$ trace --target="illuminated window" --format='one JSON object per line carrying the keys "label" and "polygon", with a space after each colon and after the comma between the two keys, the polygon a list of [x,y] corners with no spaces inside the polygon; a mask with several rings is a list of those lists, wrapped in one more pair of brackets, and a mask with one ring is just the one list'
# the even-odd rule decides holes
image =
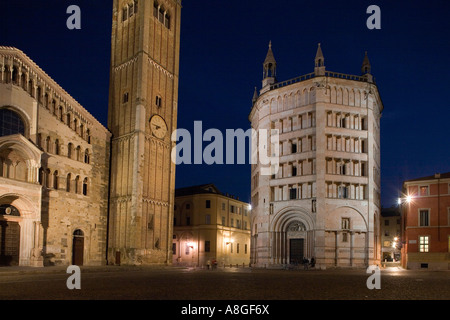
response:
{"label": "illuminated window", "polygon": [[429,236],[420,236],[419,239],[419,252],[429,252]]}

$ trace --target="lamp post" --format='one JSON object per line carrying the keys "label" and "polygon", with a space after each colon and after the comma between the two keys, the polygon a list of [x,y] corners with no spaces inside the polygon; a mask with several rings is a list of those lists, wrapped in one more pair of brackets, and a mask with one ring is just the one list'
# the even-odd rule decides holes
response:
{"label": "lamp post", "polygon": [[[406,244],[406,237],[405,230],[407,215],[408,210],[405,210],[404,203],[405,205],[405,203],[409,205],[413,200],[413,196],[409,194],[406,195],[406,196],[402,198],[398,198],[398,205],[400,206],[401,222],[401,240],[400,242],[396,244],[396,248],[401,250],[401,263],[403,267],[404,262],[403,255],[405,252],[403,249],[403,244]],[[396,236],[397,240],[399,239]]]}

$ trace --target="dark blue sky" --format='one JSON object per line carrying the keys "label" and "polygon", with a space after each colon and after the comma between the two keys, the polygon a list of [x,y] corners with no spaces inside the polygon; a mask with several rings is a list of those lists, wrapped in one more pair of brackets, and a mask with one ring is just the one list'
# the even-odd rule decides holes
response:
{"label": "dark blue sky", "polygon": [[[446,0],[395,1],[365,0],[342,1],[262,0],[228,1],[210,0],[184,0],[182,14],[179,105],[178,127],[192,130],[194,121],[202,120],[204,130],[211,128],[226,129],[249,128],[248,118],[254,87],[261,87],[262,65],[270,39],[278,66],[278,80],[282,81],[313,71],[317,43],[321,42],[327,70],[359,75],[364,51],[368,51],[374,75],[385,107],[381,121],[381,139],[382,205],[387,206],[394,204],[403,180],[450,171],[450,136],[449,131],[450,105],[448,97],[450,62],[450,2]],[[108,98],[112,1],[102,0],[53,0],[45,1],[5,0],[0,3],[0,45],[14,46],[22,50],[89,111],[106,126]],[[223,191],[240,196],[243,201],[250,201],[250,165],[214,165],[210,166],[182,165],[177,167],[177,187],[213,182]],[[381,8],[381,30],[370,30],[366,28],[367,7],[374,4]],[[66,29],[67,7],[74,4],[81,8],[81,30]]]}

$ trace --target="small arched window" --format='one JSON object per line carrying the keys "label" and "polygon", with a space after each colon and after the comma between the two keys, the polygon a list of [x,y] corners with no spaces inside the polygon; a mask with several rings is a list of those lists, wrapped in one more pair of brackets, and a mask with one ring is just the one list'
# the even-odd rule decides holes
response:
{"label": "small arched window", "polygon": [[69,192],[71,191],[71,174],[69,174],[71,173],[67,174],[66,181],[66,191]]}
{"label": "small arched window", "polygon": [[79,145],[76,149],[76,159],[77,161],[81,161],[81,148]]}
{"label": "small arched window", "polygon": [[170,15],[167,13],[166,12],[164,19],[164,26],[168,29],[170,29]]}
{"label": "small arched window", "polygon": [[80,177],[78,176],[76,176],[75,181],[74,192],[78,194],[79,193],[79,189]]}
{"label": "small arched window", "polygon": [[55,148],[55,154],[58,155],[60,154],[60,149],[59,140],[57,139],[56,138],[54,146]]}
{"label": "small arched window", "polygon": [[25,127],[24,122],[17,112],[9,109],[0,109],[0,136],[4,136],[16,134],[20,134],[25,135]]}
{"label": "small arched window", "polygon": [[73,236],[78,237],[83,237],[84,235],[83,231],[79,229],[78,229],[74,231]]}
{"label": "small arched window", "polygon": [[42,167],[39,169],[38,180],[39,184],[42,185],[43,185],[44,179],[44,169]]}
{"label": "small arched window", "polygon": [[59,187],[59,182],[58,171],[55,171],[53,174],[53,188],[57,190]]}
{"label": "small arched window", "polygon": [[72,158],[73,150],[73,145],[74,144],[70,143],[68,145],[68,152],[67,154],[68,158]]}
{"label": "small arched window", "polygon": [[45,147],[46,151],[46,152],[50,153],[51,151],[51,138],[48,136],[46,139]]}
{"label": "small arched window", "polygon": [[51,173],[50,169],[46,169],[45,174],[45,186],[46,188],[50,188],[51,178]]}
{"label": "small arched window", "polygon": [[63,121],[63,107],[61,106],[59,106],[59,118],[62,123]]}
{"label": "small arched window", "polygon": [[90,157],[89,150],[87,149],[85,150],[84,159],[84,163],[89,164],[90,162]]}
{"label": "small arched window", "polygon": [[85,178],[83,182],[83,184],[82,191],[83,195],[87,196],[88,194],[88,178]]}

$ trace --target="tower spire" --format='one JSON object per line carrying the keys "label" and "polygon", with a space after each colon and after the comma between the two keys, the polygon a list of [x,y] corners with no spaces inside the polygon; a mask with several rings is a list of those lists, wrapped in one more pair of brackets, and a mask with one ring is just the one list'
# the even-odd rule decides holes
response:
{"label": "tower spire", "polygon": [[319,43],[318,42],[318,47],[316,52],[315,61],[315,71],[314,71],[316,76],[325,75],[325,66],[324,61],[325,59],[321,48],[321,44]]}
{"label": "tower spire", "polygon": [[262,87],[264,88],[267,86],[276,82],[276,68],[277,64],[272,50],[272,44],[270,40],[268,51],[265,59],[263,65],[263,80]]}
{"label": "tower spire", "polygon": [[361,72],[363,76],[367,77],[368,82],[373,82],[373,77],[371,73],[371,65],[368,56],[367,51],[365,51],[365,54],[361,69]]}
{"label": "tower spire", "polygon": [[264,78],[271,77],[275,78],[276,76],[276,62],[272,49],[272,44],[270,40],[269,45],[269,47],[265,60],[263,64],[264,70]]}
{"label": "tower spire", "polygon": [[370,74],[371,70],[371,66],[367,53],[367,51],[365,51],[365,54],[361,69],[362,74]]}
{"label": "tower spire", "polygon": [[258,98],[257,87],[255,87],[253,96],[252,101],[253,105],[257,100]]}

